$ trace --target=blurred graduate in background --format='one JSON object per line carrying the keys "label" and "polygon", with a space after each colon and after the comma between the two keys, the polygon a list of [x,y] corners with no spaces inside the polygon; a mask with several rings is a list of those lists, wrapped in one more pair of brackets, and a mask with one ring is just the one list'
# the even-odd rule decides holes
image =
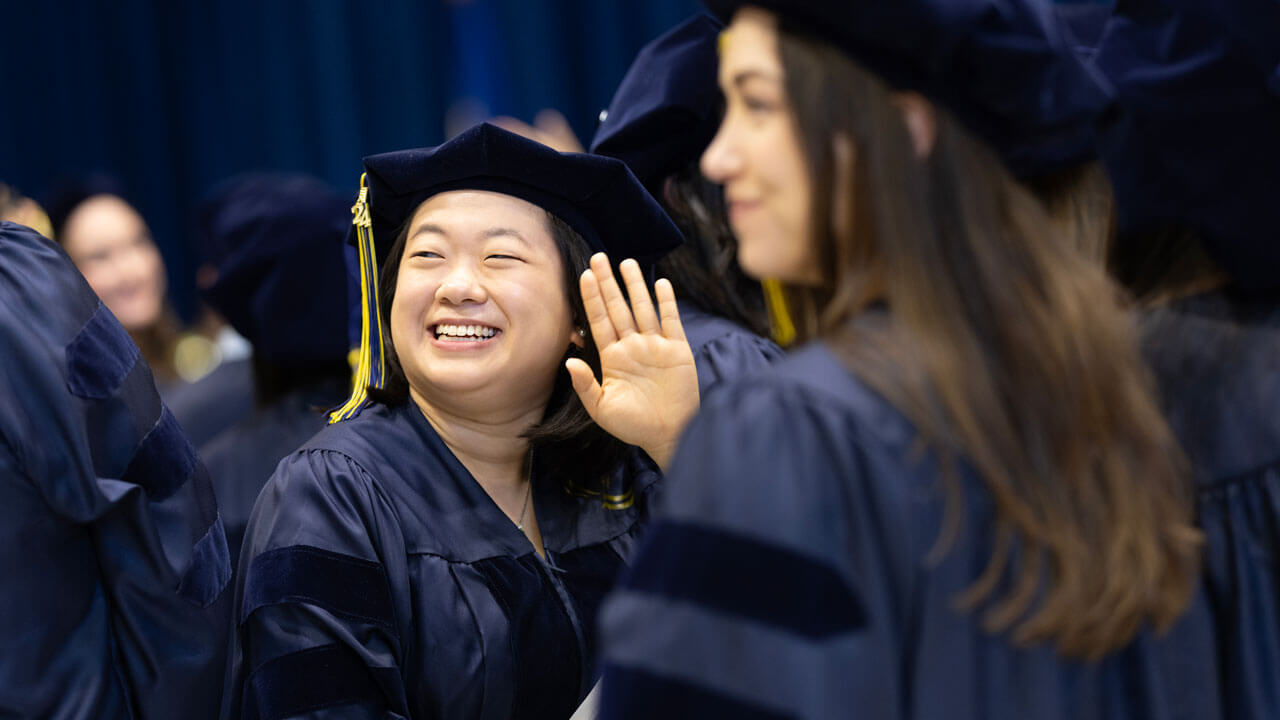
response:
{"label": "blurred graduate in background", "polygon": [[184,382],[176,366],[176,352],[181,326],[166,298],[168,279],[161,255],[145,221],[129,201],[121,184],[110,176],[94,175],[62,182],[51,194],[47,205],[54,235],[93,289],[125,328],[153,370],[161,394],[166,397]]}
{"label": "blurred graduate in background", "polygon": [[29,227],[46,238],[53,238],[52,224],[43,208],[34,200],[25,196],[17,189],[0,182],[0,222],[6,221]]}
{"label": "blurred graduate in background", "polygon": [[714,135],[723,112],[723,99],[716,81],[716,50],[721,24],[710,16],[699,14],[643,47],[602,116],[590,147],[591,152],[620,159],[626,163],[682,231],[687,242],[659,261],[656,274],[671,281],[681,308],[681,319],[698,366],[699,388],[703,395],[722,381],[762,368],[783,353],[769,338],[769,326],[759,282],[744,275],[737,264],[736,243],[729,227],[721,188],[703,178],[697,161]]}
{"label": "blurred graduate in background", "polygon": [[325,425],[324,411],[341,403],[348,394],[352,371],[348,361],[347,319],[349,294],[343,250],[351,223],[351,201],[317,179],[299,175],[255,174],[234,179],[212,194],[198,209],[200,232],[215,279],[202,295],[252,346],[252,376],[256,410],[249,416],[199,448],[216,490],[234,562],[255,499],[277,464]]}
{"label": "blurred graduate in background", "polygon": [[1280,4],[1248,0],[1141,0],[1120,4],[1103,35],[1095,62],[1115,86],[1119,108],[1100,128],[1100,149],[1115,186],[1119,233],[1109,255],[1112,267],[1141,307],[1144,350],[1159,383],[1165,411],[1194,468],[1197,521],[1205,533],[1204,578],[1216,622],[1225,718],[1280,718],[1280,41]]}

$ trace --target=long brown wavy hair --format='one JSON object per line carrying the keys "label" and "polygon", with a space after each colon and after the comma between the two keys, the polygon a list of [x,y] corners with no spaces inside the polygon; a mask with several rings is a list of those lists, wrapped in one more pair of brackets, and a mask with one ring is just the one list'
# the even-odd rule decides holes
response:
{"label": "long brown wavy hair", "polygon": [[[940,461],[948,508],[934,558],[954,539],[962,516],[956,460],[962,458],[976,470],[995,504],[996,541],[986,568],[956,600],[967,611],[978,612],[989,633],[1009,632],[1015,644],[1052,643],[1066,656],[1096,658],[1127,644],[1146,622],[1165,629],[1186,609],[1198,578],[1201,536],[1195,527],[1184,458],[1159,408],[1118,291],[1100,265],[1057,234],[1044,205],[1010,175],[996,155],[937,107],[937,138],[928,159],[919,160],[890,87],[835,48],[789,29],[784,21],[778,38],[790,108],[814,188],[833,188],[831,193],[815,193],[811,210],[825,282],[817,287],[787,287],[801,339],[822,339],[859,376],[909,417]],[[874,303],[889,307],[884,324],[850,322]]]}

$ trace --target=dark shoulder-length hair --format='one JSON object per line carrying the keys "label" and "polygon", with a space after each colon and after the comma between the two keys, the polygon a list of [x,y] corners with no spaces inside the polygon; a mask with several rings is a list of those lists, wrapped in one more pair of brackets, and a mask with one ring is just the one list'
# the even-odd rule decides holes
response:
{"label": "dark shoulder-length hair", "polygon": [[[1185,460],[1159,408],[1138,348],[1135,327],[1100,265],[1057,235],[1043,204],[1013,178],[996,155],[939,107],[936,140],[929,157],[920,160],[889,86],[837,49],[788,27],[783,23],[778,39],[793,120],[814,188],[832,189],[816,193],[810,210],[825,280],[818,288],[788,287],[800,335],[826,342],[852,370],[909,417],[941,462],[948,512],[935,551],[944,551],[963,517],[955,459],[962,458],[976,470],[995,507],[994,546],[985,570],[958,599],[961,608],[980,613],[984,627],[1022,644],[1051,642],[1066,656],[1096,658],[1127,644],[1147,621],[1166,628],[1188,607],[1198,575],[1201,536],[1195,527]],[[886,323],[853,323],[873,303],[889,307]]]}
{"label": "dark shoulder-length hair", "polygon": [[695,159],[685,167],[667,177],[663,184],[663,194],[659,201],[686,238],[686,242],[663,258],[657,265],[658,273],[672,283],[676,297],[692,303],[705,312],[728,319],[763,337],[770,335],[761,286],[742,271],[737,262],[737,242],[729,226],[722,188],[703,177]]}
{"label": "dark shoulder-length hair", "polygon": [[[599,489],[622,462],[629,447],[606,432],[592,420],[573,389],[568,372],[561,362],[544,418],[524,434],[531,444],[535,463],[540,473],[557,477],[570,490]],[[581,357],[600,378],[600,359],[585,313],[578,283],[579,276],[588,268],[591,252],[585,240],[565,222],[548,211],[547,226],[561,257],[565,291],[573,325],[583,332],[584,347],[568,346],[565,357]],[[381,272],[379,282],[380,319],[385,346],[384,388],[368,387],[369,397],[376,402],[393,406],[408,401],[409,386],[392,340],[390,316],[410,224],[408,220],[399,230]]]}

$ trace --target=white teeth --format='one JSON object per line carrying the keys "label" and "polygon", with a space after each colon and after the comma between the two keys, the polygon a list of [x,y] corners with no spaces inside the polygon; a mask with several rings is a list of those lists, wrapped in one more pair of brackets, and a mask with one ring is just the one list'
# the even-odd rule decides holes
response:
{"label": "white teeth", "polygon": [[492,328],[478,325],[460,325],[438,324],[435,332],[437,337],[441,337],[445,336],[457,338],[466,338],[474,340],[480,340],[492,337],[496,334],[496,330]]}

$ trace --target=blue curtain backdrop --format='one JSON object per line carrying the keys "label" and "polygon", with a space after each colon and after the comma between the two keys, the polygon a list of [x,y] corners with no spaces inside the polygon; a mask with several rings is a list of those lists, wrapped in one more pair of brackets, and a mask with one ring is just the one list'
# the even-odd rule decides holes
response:
{"label": "blue curtain backdrop", "polygon": [[202,195],[226,178],[248,170],[290,170],[311,173],[354,193],[363,155],[442,142],[447,114],[458,122],[506,113],[527,120],[545,106],[562,110],[584,141],[634,55],[645,42],[700,9],[696,0],[256,0],[56,2],[6,2],[0,8],[0,180],[38,198],[61,179],[99,170],[117,175],[148,222],[166,258],[174,303],[186,318],[195,308],[192,276],[198,259],[187,242],[190,212]]}

